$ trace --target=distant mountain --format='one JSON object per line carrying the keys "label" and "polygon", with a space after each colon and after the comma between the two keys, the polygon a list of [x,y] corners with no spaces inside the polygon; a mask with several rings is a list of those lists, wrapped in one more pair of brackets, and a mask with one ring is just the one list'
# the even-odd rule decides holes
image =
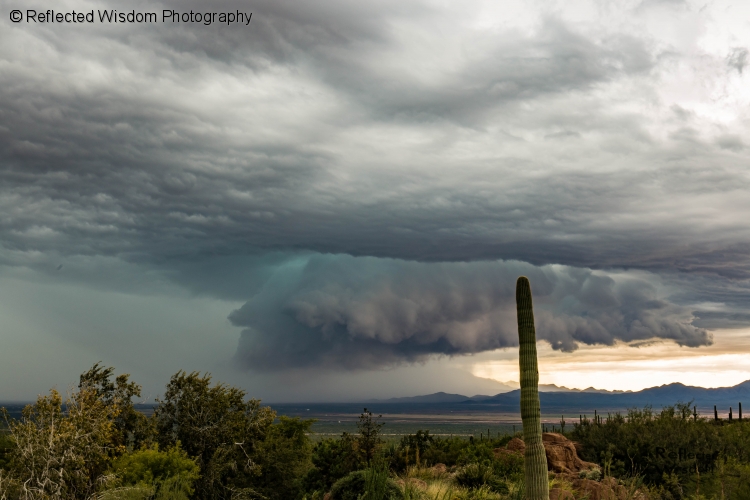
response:
{"label": "distant mountain", "polygon": [[[578,412],[597,409],[624,409],[636,407],[652,406],[656,409],[679,402],[687,403],[692,401],[693,405],[702,408],[712,408],[715,404],[721,413],[726,413],[729,407],[733,407],[736,415],[738,402],[746,401],[746,411],[750,406],[750,380],[732,387],[709,389],[676,383],[650,388],[635,392],[599,392],[581,391],[559,392],[540,392],[540,401],[543,411],[568,410],[574,409]],[[509,409],[518,407],[520,396],[520,390],[499,394],[485,400],[467,402],[467,404],[498,405]]]}
{"label": "distant mountain", "polygon": [[618,393],[631,392],[633,391],[624,391],[618,390],[610,391],[603,389],[596,389],[592,387],[587,388],[582,390],[577,389],[573,389],[562,386],[558,386],[553,384],[539,384],[539,392],[577,392],[600,393],[614,394]]}
{"label": "distant mountain", "polygon": [[490,396],[486,395],[476,395],[469,398],[468,399],[477,401],[481,401],[490,398]]}
{"label": "distant mountain", "polygon": [[[686,403],[692,401],[694,405],[703,408],[712,408],[715,404],[721,413],[726,413],[731,405],[737,414],[737,402],[746,402],[745,415],[750,416],[750,380],[731,387],[709,389],[676,383],[654,387],[638,391],[609,391],[591,388],[580,390],[550,385],[540,385],[540,401],[543,411],[573,410],[577,413],[596,410],[623,410],[628,408],[650,406],[656,409],[679,402]],[[442,392],[424,396],[395,398],[377,401],[381,403],[406,404],[458,404],[465,408],[490,406],[509,411],[517,410],[520,398],[520,389],[491,396],[480,395],[469,397],[457,394],[449,394]]]}
{"label": "distant mountain", "polygon": [[558,386],[554,384],[539,384],[538,388],[540,392],[578,392],[578,389],[571,389],[566,387]]}
{"label": "distant mountain", "polygon": [[629,391],[617,390],[609,391],[602,389],[596,389],[592,387],[588,387],[588,388],[582,390],[581,392],[594,393],[610,393],[614,394],[625,393],[630,393],[634,391],[628,390]]}

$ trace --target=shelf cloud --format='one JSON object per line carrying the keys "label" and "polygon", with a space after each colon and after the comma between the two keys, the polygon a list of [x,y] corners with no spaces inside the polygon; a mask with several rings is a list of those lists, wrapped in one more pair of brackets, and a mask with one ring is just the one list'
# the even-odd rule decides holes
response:
{"label": "shelf cloud", "polygon": [[657,287],[645,277],[618,275],[613,277],[604,273],[564,266],[537,266],[515,261],[459,263],[422,263],[391,259],[334,255],[315,255],[280,266],[252,299],[228,317],[235,326],[244,327],[236,358],[244,368],[263,371],[306,366],[316,366],[332,369],[372,369],[425,360],[434,355],[465,355],[517,345],[517,329],[515,319],[515,278],[522,274],[530,276],[536,308],[538,338],[545,340],[555,349],[573,351],[579,343],[613,345],[615,341],[632,342],[656,339],[670,339],[681,345],[695,347],[712,344],[712,337],[706,330],[692,325],[693,316],[688,308],[674,304],[659,295]]}

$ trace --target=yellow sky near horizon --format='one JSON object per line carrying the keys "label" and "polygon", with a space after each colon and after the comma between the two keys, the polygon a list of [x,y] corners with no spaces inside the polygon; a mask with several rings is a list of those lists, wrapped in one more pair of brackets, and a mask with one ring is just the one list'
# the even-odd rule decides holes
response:
{"label": "yellow sky near horizon", "polygon": [[[689,385],[711,388],[733,386],[750,378],[750,329],[713,331],[714,343],[710,346],[695,348],[681,347],[671,342],[661,341],[635,347],[622,343],[612,346],[581,346],[576,352],[566,353],[552,350],[547,342],[538,343],[540,383],[582,389],[590,387],[611,390],[637,390],[677,382]],[[471,368],[472,375],[504,382],[518,380],[517,351],[508,349],[492,359],[477,361]]]}

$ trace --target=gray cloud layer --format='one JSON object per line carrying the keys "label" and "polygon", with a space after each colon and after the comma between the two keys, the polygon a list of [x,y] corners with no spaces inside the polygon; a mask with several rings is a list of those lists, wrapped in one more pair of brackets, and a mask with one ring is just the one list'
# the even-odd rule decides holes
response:
{"label": "gray cloud layer", "polygon": [[[635,86],[624,101],[639,106],[639,92],[655,92],[659,82],[658,58],[677,61],[681,54],[653,48],[654,42],[642,34],[614,29],[595,35],[547,15],[524,27],[478,31],[467,26],[470,19],[417,3],[390,6],[330,2],[307,6],[283,2],[255,3],[252,30],[196,26],[110,26],[83,31],[64,26],[12,26],[4,35],[7,63],[0,79],[1,122],[13,125],[0,131],[2,234],[5,262],[17,262],[33,251],[111,255],[148,260],[202,253],[234,254],[248,247],[291,248],[425,260],[514,258],[541,264],[554,262],[591,267],[626,266],[661,268],[688,262],[710,272],[748,274],[747,254],[732,255],[731,249],[748,243],[746,151],[739,134],[708,128],[694,114],[675,105],[660,119],[618,110],[617,86]],[[737,72],[739,53],[736,48],[717,63],[717,80]],[[665,125],[667,137],[650,130]],[[451,27],[447,41],[438,34]],[[426,30],[421,41],[412,30]],[[433,52],[434,61],[419,58]]]}
{"label": "gray cloud layer", "polygon": [[432,355],[462,355],[518,345],[514,296],[515,278],[521,274],[528,275],[533,285],[539,338],[546,340],[556,349],[575,350],[579,343],[612,345],[616,340],[628,342],[648,340],[654,338],[671,339],[679,344],[693,347],[711,344],[711,336],[704,330],[691,325],[692,317],[690,310],[661,298],[656,287],[645,278],[625,274],[613,277],[600,273],[563,266],[536,267],[522,262],[421,263],[390,259],[360,258],[337,255],[315,255],[289,261],[278,267],[254,298],[230,315],[233,325],[245,327],[236,358],[244,367],[261,371],[313,365],[353,368],[371,368],[423,360]]}
{"label": "gray cloud layer", "polygon": [[[250,301],[230,318],[245,328],[237,356],[246,366],[263,367],[332,362],[349,366],[417,360],[433,354],[460,354],[513,345],[508,289],[519,272],[534,274],[541,335],[559,349],[573,349],[576,344],[666,338],[693,347],[710,341],[703,328],[749,325],[743,312],[750,294],[750,183],[746,137],[750,129],[746,37],[721,6],[706,11],[682,2],[603,7],[580,18],[533,4],[439,8],[428,2],[283,1],[225,2],[220,9],[253,10],[249,28],[193,25],[36,25],[3,23],[0,44],[0,264],[33,267],[94,282],[99,268],[114,260],[134,264],[198,292]],[[616,269],[647,270],[651,279],[614,279]],[[69,8],[121,8],[114,2],[66,2]],[[207,9],[203,2],[165,3],[180,11]],[[157,10],[162,6],[134,1],[128,9]],[[666,295],[651,287],[659,280],[672,288]],[[717,34],[734,29],[731,44]],[[337,255],[308,258],[308,251]],[[0,0],[3,13],[17,7]]]}

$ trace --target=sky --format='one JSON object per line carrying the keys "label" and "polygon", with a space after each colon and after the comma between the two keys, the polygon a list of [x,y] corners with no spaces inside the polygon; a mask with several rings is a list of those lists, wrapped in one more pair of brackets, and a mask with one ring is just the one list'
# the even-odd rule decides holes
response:
{"label": "sky", "polygon": [[[710,387],[736,385],[750,376],[750,3],[722,1],[482,1],[370,0],[170,2],[58,1],[55,13],[92,13],[92,22],[40,22],[26,10],[51,7],[0,0],[0,400],[29,400],[53,387],[66,391],[96,361],[130,374],[152,400],[178,370],[206,372],[267,402],[361,400],[433,393],[496,394],[518,383],[515,281],[521,274],[531,279],[542,383],[629,391],[674,382]],[[164,8],[182,14],[252,13],[249,24],[163,20]],[[155,15],[155,22],[107,22],[98,16],[104,11]],[[13,9],[21,9],[21,22],[12,22]]]}

